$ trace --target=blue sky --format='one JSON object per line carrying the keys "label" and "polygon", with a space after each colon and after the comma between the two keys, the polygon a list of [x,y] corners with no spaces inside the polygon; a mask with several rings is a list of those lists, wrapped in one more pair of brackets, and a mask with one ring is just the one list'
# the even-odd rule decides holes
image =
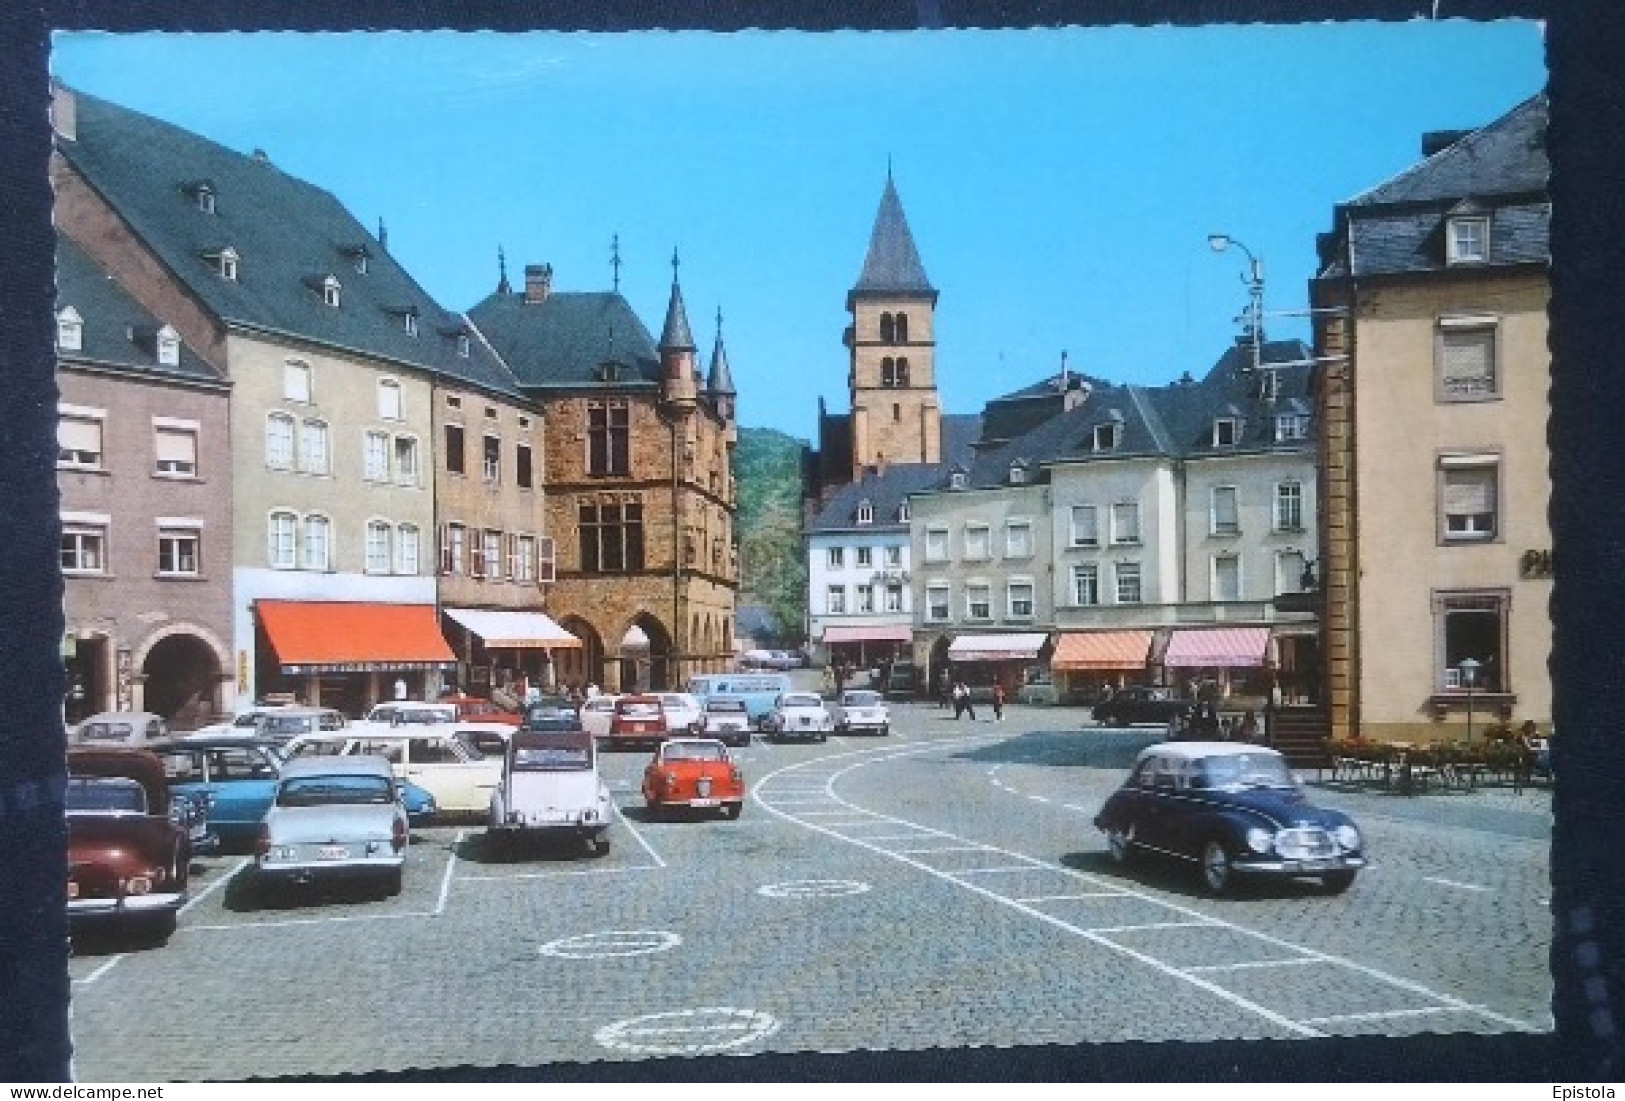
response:
{"label": "blue sky", "polygon": [[[559,290],[608,289],[611,236],[620,235],[623,292],[656,334],[664,313],[675,246],[695,337],[708,356],[719,305],[744,424],[813,437],[818,398],[846,411],[845,293],[858,278],[889,161],[928,274],[938,289],[938,382],[946,411],[964,413],[1056,370],[1064,348],[1071,367],[1120,382],[1161,383],[1207,370],[1233,338],[1246,297],[1241,254],[1211,252],[1208,233],[1229,232],[1266,262],[1268,310],[1303,307],[1318,233],[1330,228],[1332,207],[1414,163],[1423,131],[1484,125],[1545,86],[1543,40],[1535,21],[1449,21],[1302,26],[808,34],[779,33],[58,35],[52,70],[68,84],[181,125],[242,152],[262,147],[281,168],[334,192],[367,227],[386,220],[391,250],[445,307],[466,310],[495,288],[499,244],[517,286],[524,263],[551,262]],[[1301,319],[1267,321],[1271,337],[1308,336]]]}

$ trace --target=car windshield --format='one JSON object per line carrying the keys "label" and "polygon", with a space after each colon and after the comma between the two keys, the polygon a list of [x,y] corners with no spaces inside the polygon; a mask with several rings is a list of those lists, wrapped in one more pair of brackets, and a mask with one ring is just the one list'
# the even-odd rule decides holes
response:
{"label": "car windshield", "polygon": [[134,732],[133,724],[122,722],[96,722],[84,724],[79,730],[79,737],[84,740],[103,741],[124,741],[130,738]]}
{"label": "car windshield", "polygon": [[878,693],[870,691],[857,691],[846,693],[842,700],[843,706],[856,707],[874,706],[880,703],[881,698]]}
{"label": "car windshield", "polygon": [[290,738],[313,730],[314,726],[311,716],[264,715],[261,721],[263,733],[268,737],[279,738]]}
{"label": "car windshield", "polygon": [[279,786],[275,805],[282,807],[300,807],[353,804],[387,804],[394,801],[393,785],[387,777],[364,775],[317,775],[286,780]]}
{"label": "car windshield", "polygon": [[781,706],[788,708],[818,708],[822,706],[819,696],[808,694],[791,694],[783,697]]}
{"label": "car windshield", "polygon": [[619,705],[618,712],[622,717],[637,719],[658,718],[661,714],[661,708],[659,704],[653,701],[647,702],[630,702]]}
{"label": "car windshield", "polygon": [[343,739],[314,739],[301,742],[291,750],[290,757],[335,756],[343,754],[347,741]]}
{"label": "car windshield", "polygon": [[726,752],[720,744],[668,742],[662,749],[662,758],[666,761],[688,760],[699,761],[721,761],[726,759]]}
{"label": "car windshield", "polygon": [[1249,787],[1294,788],[1296,784],[1284,758],[1270,754],[1236,754],[1206,758],[1196,762],[1192,777],[1192,786],[1198,788],[1232,788]]}
{"label": "car windshield", "polygon": [[444,709],[401,709],[394,712],[390,720],[393,725],[430,725],[446,722],[455,721],[455,708]]}
{"label": "car windshield", "polygon": [[591,768],[591,754],[584,746],[532,746],[520,747],[515,750],[512,765],[514,771],[529,772],[564,771],[581,771]]}
{"label": "car windshield", "polygon": [[237,716],[232,725],[238,728],[253,728],[258,726],[262,718],[260,713],[252,712]]}
{"label": "car windshield", "polygon": [[143,813],[147,811],[146,791],[141,784],[132,779],[123,777],[70,777],[66,792],[66,810],[71,811],[125,811]]}
{"label": "car windshield", "polygon": [[706,712],[711,713],[745,713],[748,709],[744,701],[736,700],[709,700],[706,705]]}

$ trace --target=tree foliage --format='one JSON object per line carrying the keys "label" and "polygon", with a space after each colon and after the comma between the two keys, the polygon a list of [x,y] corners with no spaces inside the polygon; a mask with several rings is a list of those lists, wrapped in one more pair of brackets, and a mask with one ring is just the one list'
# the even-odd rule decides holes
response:
{"label": "tree foliage", "polygon": [[802,466],[803,442],[776,430],[741,427],[735,457],[735,472],[738,484],[738,518],[741,570],[740,604],[762,604],[776,616],[784,632],[783,645],[801,644],[805,621],[807,574],[801,527]]}

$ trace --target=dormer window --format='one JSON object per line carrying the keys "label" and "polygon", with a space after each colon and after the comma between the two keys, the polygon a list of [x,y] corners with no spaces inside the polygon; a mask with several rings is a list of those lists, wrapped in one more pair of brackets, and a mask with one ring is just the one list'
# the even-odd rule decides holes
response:
{"label": "dormer window", "polygon": [[964,489],[967,484],[967,472],[962,469],[954,469],[950,474],[950,488],[955,489]]}
{"label": "dormer window", "polygon": [[471,342],[467,333],[459,333],[456,338],[456,343],[457,353],[460,358],[469,358],[471,351]]}
{"label": "dormer window", "polygon": [[82,351],[83,320],[80,314],[71,306],[67,306],[57,314],[57,344],[59,349],[65,351]]}
{"label": "dormer window", "polygon": [[1112,451],[1119,446],[1121,425],[1116,421],[1094,425],[1092,436],[1092,449],[1097,452]]}
{"label": "dormer window", "polygon": [[419,332],[419,320],[417,312],[413,309],[403,314],[403,324],[406,332],[410,335],[416,337]]}
{"label": "dormer window", "polygon": [[1233,417],[1220,417],[1213,422],[1212,443],[1213,447],[1232,447],[1237,445],[1240,435],[1240,423],[1238,419]]}
{"label": "dormer window", "polygon": [[907,523],[910,519],[910,510],[909,503],[906,499],[899,504],[897,511],[897,522],[902,523]]}
{"label": "dormer window", "polygon": [[858,504],[856,512],[856,522],[860,525],[868,525],[873,523],[874,519],[874,511],[872,502],[866,498]]}
{"label": "dormer window", "polygon": [[1489,217],[1482,215],[1463,215],[1450,218],[1447,222],[1447,263],[1452,265],[1459,264],[1485,264],[1489,258]]}
{"label": "dormer window", "polygon": [[1301,412],[1277,414],[1275,421],[1275,439],[1279,442],[1302,440],[1308,437],[1309,414]]}
{"label": "dormer window", "polygon": [[199,180],[182,186],[182,189],[191,199],[196,208],[201,212],[212,215],[216,213],[216,192],[211,182],[204,180]]}
{"label": "dormer window", "polygon": [[339,252],[349,260],[358,274],[367,274],[370,251],[365,244],[360,244],[340,247]]}
{"label": "dormer window", "polygon": [[1019,460],[1011,463],[1008,473],[1008,480],[1010,485],[1024,485],[1027,480],[1027,469],[1025,463]]}
{"label": "dormer window", "polygon": [[237,281],[239,276],[239,255],[236,250],[229,246],[214,252],[205,254],[206,259],[221,278],[231,281]]}
{"label": "dormer window", "polygon": [[178,366],[179,362],[180,341],[177,332],[170,326],[166,324],[155,333],[155,353],[158,364],[165,366]]}
{"label": "dormer window", "polygon": [[336,309],[340,307],[342,286],[335,276],[329,274],[319,282],[319,288],[326,306]]}

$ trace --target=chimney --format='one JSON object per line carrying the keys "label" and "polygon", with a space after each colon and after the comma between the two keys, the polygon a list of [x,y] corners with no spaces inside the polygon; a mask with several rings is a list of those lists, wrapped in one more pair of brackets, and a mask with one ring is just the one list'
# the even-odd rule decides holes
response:
{"label": "chimney", "polygon": [[1430,157],[1471,133],[1471,130],[1443,130],[1424,133],[1422,137],[1421,151],[1423,157]]}
{"label": "chimney", "polygon": [[553,270],[550,264],[526,265],[524,272],[524,299],[526,303],[536,304],[546,301],[550,295]]}
{"label": "chimney", "polygon": [[77,105],[76,96],[74,92],[58,82],[53,82],[50,112],[51,121],[56,134],[66,140],[73,141],[77,140]]}

